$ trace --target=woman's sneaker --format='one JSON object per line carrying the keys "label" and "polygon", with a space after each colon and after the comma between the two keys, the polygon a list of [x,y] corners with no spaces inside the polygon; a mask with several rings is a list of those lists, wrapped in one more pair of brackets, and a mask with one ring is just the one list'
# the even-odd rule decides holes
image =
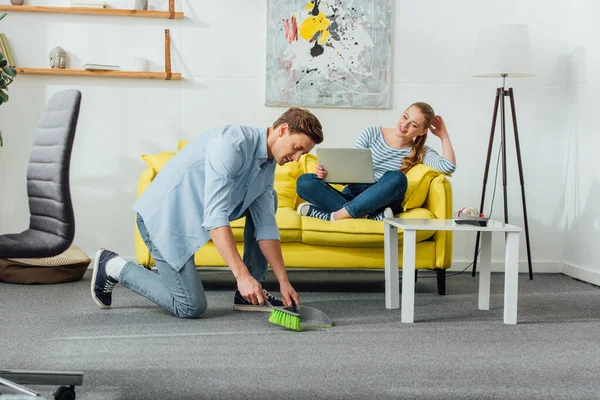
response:
{"label": "woman's sneaker", "polygon": [[302,216],[306,216],[314,218],[323,219],[321,220],[331,221],[331,217],[332,213],[326,212],[320,210],[310,203],[306,202],[298,205],[298,213]]}
{"label": "woman's sneaker", "polygon": [[[234,310],[239,311],[251,311],[266,312],[270,312],[273,310],[271,308],[265,305],[256,305],[251,303],[247,301],[243,298],[238,290],[236,290],[234,298]],[[263,288],[263,292],[268,300],[273,307],[284,307],[283,302],[279,299],[276,298],[270,293]]]}
{"label": "woman's sneaker", "polygon": [[377,214],[372,216],[368,216],[368,219],[379,221],[383,221],[386,218],[393,218],[394,214],[391,208],[387,207],[385,210]]}

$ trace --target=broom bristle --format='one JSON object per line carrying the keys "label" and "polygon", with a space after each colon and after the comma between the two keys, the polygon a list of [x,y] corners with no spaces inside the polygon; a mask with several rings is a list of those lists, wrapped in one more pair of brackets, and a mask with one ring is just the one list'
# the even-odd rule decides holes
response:
{"label": "broom bristle", "polygon": [[295,314],[277,309],[273,309],[269,318],[269,322],[283,327],[288,329],[297,331],[301,331],[301,326],[300,315]]}

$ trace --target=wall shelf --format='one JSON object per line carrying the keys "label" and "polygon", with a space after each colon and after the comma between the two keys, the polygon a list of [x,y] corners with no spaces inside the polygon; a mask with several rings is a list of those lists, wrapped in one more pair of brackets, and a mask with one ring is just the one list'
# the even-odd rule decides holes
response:
{"label": "wall shelf", "polygon": [[96,77],[115,78],[149,79],[166,80],[182,80],[182,73],[172,73],[171,68],[170,39],[170,30],[165,28],[165,72],[120,71],[90,70],[78,69],[40,68],[35,68],[15,67],[17,74],[46,75],[71,76]]}
{"label": "wall shelf", "polygon": [[98,77],[113,78],[155,79],[158,80],[181,80],[182,76],[181,73],[171,73],[170,75],[166,72],[150,72],[128,71],[108,71],[72,69],[40,68],[28,68],[16,67],[17,74],[46,75],[71,76]]}
{"label": "wall shelf", "polygon": [[179,19],[184,19],[184,12],[166,11],[151,11],[124,9],[98,8],[66,7],[34,6],[22,6],[0,5],[0,12],[27,12],[50,13],[77,14],[116,16],[145,17],[152,18]]}

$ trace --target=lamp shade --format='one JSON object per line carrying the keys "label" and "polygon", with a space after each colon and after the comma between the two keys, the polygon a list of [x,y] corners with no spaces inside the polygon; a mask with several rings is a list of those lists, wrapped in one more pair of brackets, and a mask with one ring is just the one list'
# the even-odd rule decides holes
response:
{"label": "lamp shade", "polygon": [[528,29],[527,25],[516,25],[496,25],[481,27],[479,31],[477,47],[475,53],[473,77],[485,77],[494,78],[506,76],[507,77],[529,77],[534,76],[531,65],[531,54]]}

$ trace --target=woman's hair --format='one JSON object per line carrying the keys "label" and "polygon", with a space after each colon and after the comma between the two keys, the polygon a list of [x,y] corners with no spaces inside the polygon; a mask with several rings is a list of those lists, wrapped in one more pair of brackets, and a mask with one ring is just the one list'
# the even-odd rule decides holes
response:
{"label": "woman's hair", "polygon": [[429,104],[422,102],[417,102],[412,104],[409,108],[415,106],[422,112],[425,118],[424,129],[426,130],[425,134],[415,137],[410,155],[404,159],[400,169],[401,172],[405,173],[416,164],[422,163],[425,151],[424,145],[427,138],[427,131],[429,128],[435,117],[435,113],[433,109]]}

